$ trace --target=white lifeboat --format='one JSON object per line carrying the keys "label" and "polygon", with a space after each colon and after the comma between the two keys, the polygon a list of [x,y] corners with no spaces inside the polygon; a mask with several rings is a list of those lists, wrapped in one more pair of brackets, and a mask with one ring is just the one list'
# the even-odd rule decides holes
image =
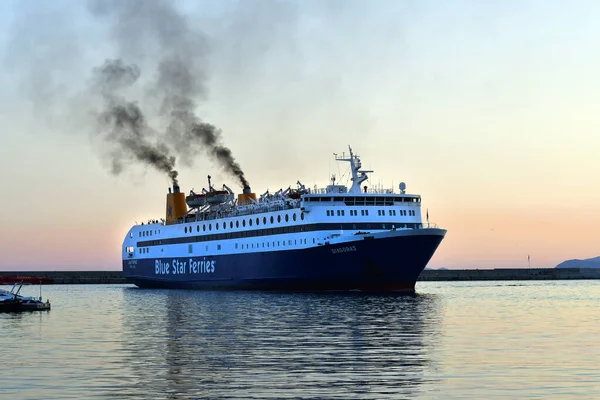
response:
{"label": "white lifeboat", "polygon": [[190,194],[186,197],[186,201],[187,205],[191,208],[198,208],[203,206],[207,203],[205,194],[196,194],[195,192],[191,191],[190,190]]}

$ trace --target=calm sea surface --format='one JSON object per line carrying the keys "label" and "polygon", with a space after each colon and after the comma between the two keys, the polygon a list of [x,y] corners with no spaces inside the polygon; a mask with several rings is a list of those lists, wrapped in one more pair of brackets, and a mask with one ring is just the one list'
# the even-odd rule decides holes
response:
{"label": "calm sea surface", "polygon": [[[43,296],[50,298],[54,308],[48,312],[20,314],[0,314],[0,399],[132,398],[137,399],[254,398],[418,399],[600,399],[600,281],[519,282],[418,282],[418,296],[342,294],[300,294],[237,292],[204,292],[165,290],[143,290],[128,286],[43,286]],[[37,295],[39,287],[28,287],[26,294]]]}

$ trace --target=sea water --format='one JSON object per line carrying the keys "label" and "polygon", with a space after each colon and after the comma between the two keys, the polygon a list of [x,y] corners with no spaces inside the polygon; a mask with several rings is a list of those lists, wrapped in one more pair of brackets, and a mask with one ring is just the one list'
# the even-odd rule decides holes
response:
{"label": "sea water", "polygon": [[[355,293],[296,293],[145,290],[126,285],[68,285],[44,286],[42,294],[52,302],[51,311],[16,314],[0,314],[0,399],[198,399],[202,398],[451,399],[600,399],[600,281],[515,281],[511,282],[418,282],[416,296],[378,295]],[[27,287],[25,295],[38,295],[39,287]]]}

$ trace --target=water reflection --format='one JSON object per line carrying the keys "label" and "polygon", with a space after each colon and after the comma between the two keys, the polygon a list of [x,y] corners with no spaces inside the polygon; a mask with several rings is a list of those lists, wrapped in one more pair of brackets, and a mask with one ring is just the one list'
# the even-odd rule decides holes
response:
{"label": "water reflection", "polygon": [[270,398],[302,397],[353,398],[366,396],[380,398],[416,395],[434,368],[431,355],[439,338],[441,313],[439,299],[434,296],[380,296],[353,294],[292,294],[236,292],[155,291],[130,289],[125,291],[122,344],[128,372],[123,378],[119,393],[129,396],[163,396],[174,399],[187,398],[243,397]]}

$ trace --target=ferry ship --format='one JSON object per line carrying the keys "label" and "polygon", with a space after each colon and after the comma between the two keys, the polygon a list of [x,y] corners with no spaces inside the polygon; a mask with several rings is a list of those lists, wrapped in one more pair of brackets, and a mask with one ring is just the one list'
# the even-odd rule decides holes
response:
{"label": "ferry ship", "polygon": [[257,196],[246,186],[238,196],[225,184],[221,190],[214,189],[208,176],[208,188],[199,193],[191,192],[186,196],[175,184],[166,196],[166,218],[134,225],[127,234],[123,243],[122,254],[124,276],[132,283],[143,288],[220,289],[304,291],[336,290],[341,291],[393,291],[414,292],[417,280],[446,234],[445,230],[422,220],[420,195],[406,193],[406,185],[400,182],[399,191],[361,187],[372,171],[362,169],[360,158],[349,148],[349,155],[335,155],[336,161],[350,163],[351,186],[336,184],[334,175],[326,188],[307,188],[298,181],[297,187]]}

